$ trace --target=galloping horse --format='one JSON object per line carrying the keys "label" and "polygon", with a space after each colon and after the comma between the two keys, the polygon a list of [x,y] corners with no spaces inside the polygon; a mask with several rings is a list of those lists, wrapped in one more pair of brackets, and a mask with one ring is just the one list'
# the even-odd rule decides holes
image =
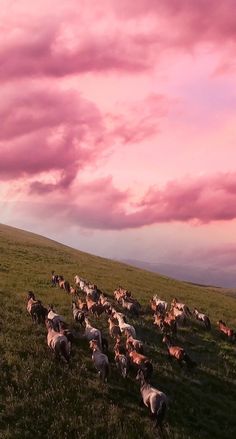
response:
{"label": "galloping horse", "polygon": [[171,309],[175,309],[174,308],[184,312],[186,316],[187,317],[191,317],[192,315],[192,314],[189,308],[186,304],[182,303],[179,302],[177,298],[174,298],[171,303]]}
{"label": "galloping horse", "polygon": [[198,320],[204,323],[205,327],[207,330],[211,330],[211,325],[209,317],[205,314],[204,313],[200,313],[195,307],[193,313],[197,320]]}
{"label": "galloping horse", "polygon": [[233,329],[232,329],[227,326],[226,325],[224,321],[220,320],[217,322],[219,326],[219,330],[225,334],[225,335],[232,340],[235,340],[236,336],[236,334]]}
{"label": "galloping horse", "polygon": [[50,349],[55,353],[56,357],[61,357],[63,361],[67,363],[69,362],[70,354],[70,343],[64,333],[56,332],[53,328],[51,322],[48,320],[46,320],[46,327],[48,331],[47,338],[47,343]]}
{"label": "galloping horse", "polygon": [[121,347],[120,340],[119,338],[118,338],[114,347],[115,359],[116,365],[121,374],[123,378],[126,378],[129,366],[129,363],[128,358],[125,352],[125,349]]}
{"label": "galloping horse", "polygon": [[146,381],[143,372],[139,370],[136,377],[137,380],[140,380],[140,390],[142,398],[144,405],[150,409],[152,418],[156,420],[156,427],[162,427],[163,420],[164,420],[167,408],[167,397],[164,393],[157,389],[153,387],[148,383]]}
{"label": "galloping horse", "polygon": [[92,327],[92,326],[89,321],[88,318],[85,318],[85,326],[86,324],[85,330],[84,337],[88,339],[88,341],[97,340],[99,349],[102,349],[102,336],[101,331],[96,328]]}
{"label": "galloping horse", "polygon": [[28,292],[27,303],[27,310],[31,316],[32,319],[34,323],[44,323],[47,315],[47,309],[43,307],[43,306],[40,300],[36,300],[34,293],[31,291]]}
{"label": "galloping horse", "polygon": [[188,367],[192,367],[196,366],[196,364],[190,357],[183,348],[178,346],[172,345],[171,341],[170,341],[169,337],[165,336],[164,335],[163,341],[167,346],[170,359],[171,357],[175,358],[181,365],[183,361],[184,361]]}
{"label": "galloping horse", "polygon": [[107,380],[109,373],[109,363],[107,355],[101,352],[100,348],[98,345],[98,341],[96,340],[91,340],[89,344],[89,345],[93,352],[92,355],[92,359],[94,363],[99,375],[103,382],[107,381]]}
{"label": "galloping horse", "polygon": [[156,312],[158,312],[163,315],[165,314],[167,310],[168,304],[167,302],[162,300],[156,295],[155,294],[150,302],[151,304],[151,308]]}
{"label": "galloping horse", "polygon": [[138,367],[138,369],[141,369],[143,373],[145,380],[149,380],[150,379],[153,372],[153,366],[151,362],[148,357],[147,357],[142,354],[141,354],[134,350],[133,350],[129,352],[129,357],[132,363]]}
{"label": "galloping horse", "polygon": [[84,311],[83,311],[77,307],[75,302],[72,302],[72,311],[74,320],[79,322],[81,326],[84,326],[85,316],[85,315]]}

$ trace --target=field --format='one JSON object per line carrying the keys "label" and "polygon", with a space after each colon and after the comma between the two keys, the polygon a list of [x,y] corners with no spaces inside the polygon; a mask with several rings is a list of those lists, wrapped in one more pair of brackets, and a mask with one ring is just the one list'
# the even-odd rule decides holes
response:
{"label": "field", "polygon": [[[95,439],[129,439],[142,439],[158,437],[146,408],[139,405],[140,397],[138,384],[133,373],[125,380],[120,377],[113,361],[113,343],[109,338],[106,317],[101,317],[95,322],[109,340],[109,354],[112,365],[111,376],[108,385],[100,383],[94,368],[87,342],[79,339],[73,349],[73,353],[69,367],[56,361],[47,347],[45,326],[35,326],[26,311],[26,290],[33,290],[45,305],[53,303],[57,311],[65,317],[72,327],[81,331],[73,321],[71,310],[71,299],[64,291],[50,287],[50,274],[53,269],[70,281],[78,274],[96,283],[101,290],[110,295],[119,284],[128,288],[141,303],[145,312],[139,319],[130,319],[137,329],[138,337],[147,343],[146,353],[152,358],[154,366],[153,384],[168,395],[170,403],[165,425],[165,438],[217,439],[236,438],[236,346],[219,334],[216,321],[221,318],[236,329],[236,299],[219,288],[206,288],[176,281],[172,279],[81,252],[36,235],[5,226],[0,226],[0,439],[66,438]],[[169,301],[175,296],[188,304],[190,308],[198,307],[209,315],[213,325],[212,331],[208,333],[195,321],[179,331],[178,343],[184,346],[198,364],[196,370],[190,372],[169,359],[160,334],[153,325],[148,306],[149,301],[154,292]]]}

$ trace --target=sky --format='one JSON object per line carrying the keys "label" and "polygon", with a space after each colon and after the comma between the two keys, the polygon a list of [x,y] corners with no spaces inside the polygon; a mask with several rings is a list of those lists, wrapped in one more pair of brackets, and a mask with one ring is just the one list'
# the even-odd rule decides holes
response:
{"label": "sky", "polygon": [[0,79],[1,89],[0,112],[1,121],[0,142],[0,222],[42,234],[82,250],[114,259],[128,259],[181,266],[181,277],[185,276],[182,267],[202,269],[202,284],[206,280],[203,271],[212,270],[222,274],[211,281],[225,285],[236,286],[236,60],[236,0],[200,0],[59,0],[33,2],[29,0],[1,0],[0,19]]}

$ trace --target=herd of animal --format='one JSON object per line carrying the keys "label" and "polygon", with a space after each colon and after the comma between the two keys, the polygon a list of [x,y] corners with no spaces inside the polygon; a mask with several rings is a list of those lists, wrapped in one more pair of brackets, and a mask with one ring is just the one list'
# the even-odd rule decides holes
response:
{"label": "herd of animal", "polygon": [[[127,315],[138,317],[143,312],[140,304],[133,296],[130,291],[120,287],[113,292],[113,302],[95,285],[77,275],[74,279],[74,286],[72,287],[69,282],[64,280],[64,276],[59,276],[52,272],[51,282],[53,287],[58,286],[72,296],[72,314],[74,319],[84,330],[82,337],[88,340],[92,355],[92,360],[100,378],[103,382],[107,382],[111,370],[108,355],[108,342],[100,330],[92,325],[89,316],[99,317],[103,312],[107,317],[109,334],[114,343],[113,350],[115,363],[122,377],[126,378],[130,369],[134,369],[136,373],[136,379],[140,381],[140,390],[143,404],[149,408],[151,417],[155,420],[156,426],[161,428],[167,408],[168,402],[167,396],[158,389],[152,386],[150,382],[153,372],[152,360],[145,355],[145,343],[137,338],[135,327],[128,322]],[[168,311],[168,303],[154,295],[150,302],[150,308],[153,312],[154,324],[163,336],[163,341],[166,345],[169,357],[173,358],[181,364],[185,363],[187,367],[191,369],[197,365],[184,348],[173,343],[179,328],[184,325],[194,317],[209,331],[211,330],[211,323],[208,316],[200,312],[195,308],[192,313],[187,305],[174,298]],[[56,313],[52,304],[47,308],[36,298],[33,292],[29,290],[27,300],[27,310],[35,323],[45,323],[47,331],[47,344],[56,357],[68,364],[71,352],[71,346],[77,335],[68,327],[63,317]],[[218,326],[220,331],[231,340],[235,340],[236,333],[220,319]],[[115,301],[126,313],[120,312],[113,303]]]}

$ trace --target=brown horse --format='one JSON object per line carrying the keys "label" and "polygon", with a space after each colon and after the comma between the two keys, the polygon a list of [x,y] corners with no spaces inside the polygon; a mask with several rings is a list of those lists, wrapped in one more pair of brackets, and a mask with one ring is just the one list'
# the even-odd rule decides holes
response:
{"label": "brown horse", "polygon": [[235,340],[236,336],[236,333],[232,330],[234,329],[232,329],[227,326],[226,325],[224,321],[220,320],[217,322],[219,326],[219,330],[226,335],[228,335],[226,336],[232,340]]}
{"label": "brown horse", "polygon": [[196,364],[190,357],[183,348],[172,344],[169,338],[170,337],[164,336],[163,341],[167,345],[169,356],[171,359],[172,357],[175,358],[181,365],[183,361],[187,364],[187,366],[192,368],[192,367],[196,366]]}

